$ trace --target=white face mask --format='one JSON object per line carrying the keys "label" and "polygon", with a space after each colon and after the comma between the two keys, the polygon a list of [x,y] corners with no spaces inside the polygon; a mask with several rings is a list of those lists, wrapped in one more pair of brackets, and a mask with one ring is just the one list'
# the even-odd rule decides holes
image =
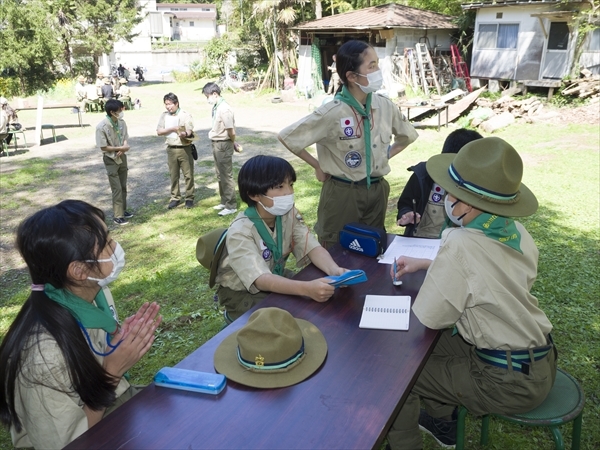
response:
{"label": "white face mask", "polygon": [[463,226],[463,218],[465,217],[466,213],[458,217],[452,214],[454,206],[461,201],[457,199],[456,202],[452,203],[450,201],[448,197],[449,196],[446,196],[444,202],[445,210],[448,217],[453,223],[459,226]]}
{"label": "white face mask", "polygon": [[[104,287],[106,286],[117,278],[122,270],[125,264],[125,252],[117,241],[114,251],[112,255],[107,259],[100,259],[96,261],[98,262],[112,262],[113,268],[111,272],[107,277],[103,279],[88,277],[89,280],[97,281],[97,282],[100,287]],[[95,262],[95,261],[86,261],[89,262]]]}
{"label": "white face mask", "polygon": [[122,120],[124,117],[124,113],[125,112],[121,111],[118,116],[119,117],[117,118]]}
{"label": "white face mask", "polygon": [[279,196],[271,198],[265,195],[265,197],[270,199],[274,202],[272,207],[266,207],[263,203],[259,202],[267,212],[275,216],[282,216],[289,212],[292,208],[294,204],[294,194],[287,195]]}
{"label": "white face mask", "polygon": [[360,76],[366,77],[368,81],[368,85],[364,86],[356,82],[354,83],[366,94],[370,93],[375,92],[381,88],[383,83],[383,78],[381,70],[377,70],[377,71],[370,73],[366,75],[355,73]]}

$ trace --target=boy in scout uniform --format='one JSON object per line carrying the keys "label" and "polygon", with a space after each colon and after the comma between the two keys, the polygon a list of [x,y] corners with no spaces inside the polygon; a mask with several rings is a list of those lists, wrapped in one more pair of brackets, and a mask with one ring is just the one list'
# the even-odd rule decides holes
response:
{"label": "boy in scout uniform", "polygon": [[340,275],[347,271],[335,263],[328,252],[321,246],[309,231],[294,205],[293,184],[296,179],[295,171],[285,159],[261,154],[248,160],[241,168],[238,178],[238,187],[242,200],[248,204],[248,208],[238,214],[227,232],[225,247],[216,267],[216,282],[219,286],[217,293],[220,304],[226,308],[226,320],[231,321],[236,319],[272,292],[305,296],[322,303],[333,295],[334,289],[325,278],[308,281],[303,281],[288,279],[294,274],[285,269],[286,260],[292,252],[299,267],[311,262],[328,275]]}
{"label": "boy in scout uniform", "polygon": [[[543,402],[553,385],[556,372],[556,353],[549,334],[553,327],[530,291],[537,275],[538,250],[532,238],[522,224],[508,217],[524,217],[534,213],[538,206],[535,196],[521,181],[523,170],[522,160],[514,148],[500,138],[492,137],[475,140],[465,145],[458,154],[443,154],[434,156],[427,161],[427,173],[446,191],[445,210],[450,220],[459,227],[444,230],[439,252],[433,261],[406,257],[398,259],[395,277],[400,278],[403,274],[426,269],[427,275],[412,308],[415,315],[426,327],[442,330],[441,336],[388,434],[388,441],[392,449],[421,449],[422,443],[419,428],[430,434],[443,446],[453,446],[456,442],[456,419],[454,411],[457,405],[463,405],[474,415],[523,413],[533,409]],[[420,411],[419,398],[424,400],[426,409]]]}

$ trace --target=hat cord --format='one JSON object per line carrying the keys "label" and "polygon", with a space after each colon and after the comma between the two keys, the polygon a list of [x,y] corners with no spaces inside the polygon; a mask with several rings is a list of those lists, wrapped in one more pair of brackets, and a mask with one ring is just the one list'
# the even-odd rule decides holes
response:
{"label": "hat cord", "polygon": [[518,202],[520,194],[519,190],[513,194],[504,194],[492,191],[483,187],[467,181],[463,179],[452,163],[448,170],[450,178],[456,182],[458,187],[472,194],[475,194],[480,196],[487,201],[494,203],[512,204]]}
{"label": "hat cord", "polygon": [[264,373],[268,373],[283,372],[287,371],[293,367],[303,359],[305,355],[304,348],[304,338],[302,338],[302,343],[300,349],[288,359],[279,362],[271,363],[264,363],[264,357],[260,355],[256,356],[254,362],[248,361],[242,357],[239,346],[237,348],[237,355],[239,363],[246,368],[252,371]]}

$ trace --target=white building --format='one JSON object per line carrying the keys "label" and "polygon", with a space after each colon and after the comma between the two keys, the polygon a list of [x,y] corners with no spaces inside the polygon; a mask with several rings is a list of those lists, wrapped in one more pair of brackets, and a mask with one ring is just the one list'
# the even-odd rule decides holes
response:
{"label": "white building", "polygon": [[[199,58],[198,48],[217,35],[217,17],[216,4],[182,3],[158,3],[154,0],[137,0],[142,8],[140,13],[145,19],[133,29],[133,33],[138,35],[130,42],[122,40],[115,43],[113,53],[101,61],[101,66],[107,66],[111,64],[122,64],[130,69],[136,66],[153,67],[171,67],[184,66]],[[152,43],[175,41],[183,43],[198,43],[197,47],[187,45],[180,48],[172,48],[168,46],[153,49]]]}

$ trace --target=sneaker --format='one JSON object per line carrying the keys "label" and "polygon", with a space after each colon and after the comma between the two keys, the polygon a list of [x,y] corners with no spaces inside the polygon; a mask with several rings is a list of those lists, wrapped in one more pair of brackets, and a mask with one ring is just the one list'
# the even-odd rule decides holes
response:
{"label": "sneaker", "polygon": [[129,223],[124,217],[120,217],[120,218],[115,217],[114,219],[113,217],[113,221],[115,224],[122,225],[126,225]]}
{"label": "sneaker", "polygon": [[193,200],[186,200],[185,203],[185,208],[189,209],[193,207]]}
{"label": "sneaker", "polygon": [[433,437],[442,448],[455,448],[456,444],[456,439],[457,421],[454,413],[452,416],[454,420],[444,420],[432,417],[423,409],[421,409],[419,419],[419,428]]}
{"label": "sneaker", "polygon": [[134,217],[134,216],[131,212],[125,211],[124,212],[124,216],[122,216],[126,219],[129,219]]}
{"label": "sneaker", "polygon": [[232,209],[223,208],[218,214],[218,215],[222,216],[231,215],[229,214],[234,214],[237,210],[236,208]]}
{"label": "sneaker", "polygon": [[221,210],[225,209],[225,205],[223,204],[219,204],[215,206],[213,206],[214,211],[215,210]]}
{"label": "sneaker", "polygon": [[173,200],[168,204],[168,209],[173,209],[177,207],[181,201]]}

